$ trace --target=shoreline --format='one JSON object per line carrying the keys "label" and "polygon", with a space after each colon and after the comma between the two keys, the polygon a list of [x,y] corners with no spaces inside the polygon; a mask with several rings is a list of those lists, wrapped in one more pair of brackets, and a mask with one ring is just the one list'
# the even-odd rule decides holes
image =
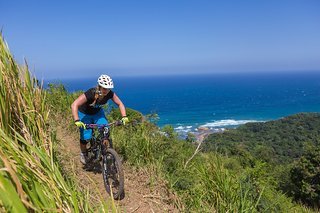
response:
{"label": "shoreline", "polygon": [[250,123],[262,122],[266,122],[265,120],[245,119],[236,120],[234,119],[222,119],[220,120],[216,120],[208,122],[205,123],[200,125],[198,124],[194,125],[192,124],[188,125],[178,124],[174,127],[175,132],[179,134],[181,138],[186,138],[189,132],[195,136],[197,142],[201,142],[209,135],[215,133],[219,133],[223,132],[228,129],[233,129],[245,124]]}
{"label": "shoreline", "polygon": [[242,120],[227,119],[223,120],[219,120],[204,124],[205,125],[199,125],[195,127],[191,125],[187,126],[178,125],[180,126],[174,128],[175,132],[179,134],[180,138],[186,139],[188,135],[188,133],[191,133],[195,138],[195,142],[201,143],[202,142],[211,134],[217,133],[221,133],[228,130],[229,129],[235,129],[239,127],[248,123],[255,123],[266,122],[266,120],[252,120],[254,119],[248,120]]}
{"label": "shoreline", "polygon": [[197,143],[201,143],[211,134],[217,133],[221,133],[225,131],[227,129],[223,128],[217,128],[211,129],[207,127],[201,127],[201,126],[196,129],[196,132],[190,132],[195,136],[196,140]]}

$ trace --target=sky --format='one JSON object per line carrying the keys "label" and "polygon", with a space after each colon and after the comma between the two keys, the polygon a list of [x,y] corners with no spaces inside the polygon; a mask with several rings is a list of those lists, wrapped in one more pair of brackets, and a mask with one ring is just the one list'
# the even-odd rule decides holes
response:
{"label": "sky", "polygon": [[80,0],[30,1],[0,0],[0,26],[3,36],[16,60],[22,64],[25,58],[29,65],[30,71],[40,78],[72,78],[97,76],[103,73],[116,76],[182,74],[234,72],[303,71],[320,71],[320,0],[230,0],[221,1],[209,0],[119,0],[115,1],[105,0],[90,1]]}

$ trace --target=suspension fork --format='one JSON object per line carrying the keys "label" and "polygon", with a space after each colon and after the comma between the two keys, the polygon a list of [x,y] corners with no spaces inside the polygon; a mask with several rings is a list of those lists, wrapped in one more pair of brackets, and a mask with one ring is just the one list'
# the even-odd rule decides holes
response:
{"label": "suspension fork", "polygon": [[109,137],[105,137],[102,141],[101,145],[102,153],[103,154],[105,155],[107,153],[107,149],[110,148],[112,148],[112,141]]}
{"label": "suspension fork", "polygon": [[106,148],[113,148],[112,139],[111,141],[109,129],[108,128],[106,132],[106,129],[103,133],[103,144],[105,144]]}

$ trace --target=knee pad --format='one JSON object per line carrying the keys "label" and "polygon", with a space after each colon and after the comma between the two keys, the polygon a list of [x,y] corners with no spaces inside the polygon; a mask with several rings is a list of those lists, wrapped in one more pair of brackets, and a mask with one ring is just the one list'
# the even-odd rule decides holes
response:
{"label": "knee pad", "polygon": [[80,143],[85,145],[91,140],[84,140],[80,139]]}

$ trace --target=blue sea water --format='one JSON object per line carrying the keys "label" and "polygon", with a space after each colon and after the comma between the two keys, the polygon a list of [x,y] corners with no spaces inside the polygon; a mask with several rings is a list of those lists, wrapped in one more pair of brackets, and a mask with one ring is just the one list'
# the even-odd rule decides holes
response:
{"label": "blue sea water", "polygon": [[[181,132],[196,131],[199,126],[204,126],[211,129],[219,129],[238,126],[240,124],[252,121],[266,121],[280,118],[289,115],[301,112],[320,112],[320,72],[292,73],[287,72],[285,73],[262,73],[258,74],[250,73],[198,75],[172,76],[126,77],[114,77],[115,88],[114,90],[124,103],[128,107],[135,109],[145,114],[156,113],[161,117],[157,125],[162,126],[168,124],[172,125],[177,131]],[[70,79],[60,80],[70,92],[87,89],[96,85],[96,77],[85,79]]]}

